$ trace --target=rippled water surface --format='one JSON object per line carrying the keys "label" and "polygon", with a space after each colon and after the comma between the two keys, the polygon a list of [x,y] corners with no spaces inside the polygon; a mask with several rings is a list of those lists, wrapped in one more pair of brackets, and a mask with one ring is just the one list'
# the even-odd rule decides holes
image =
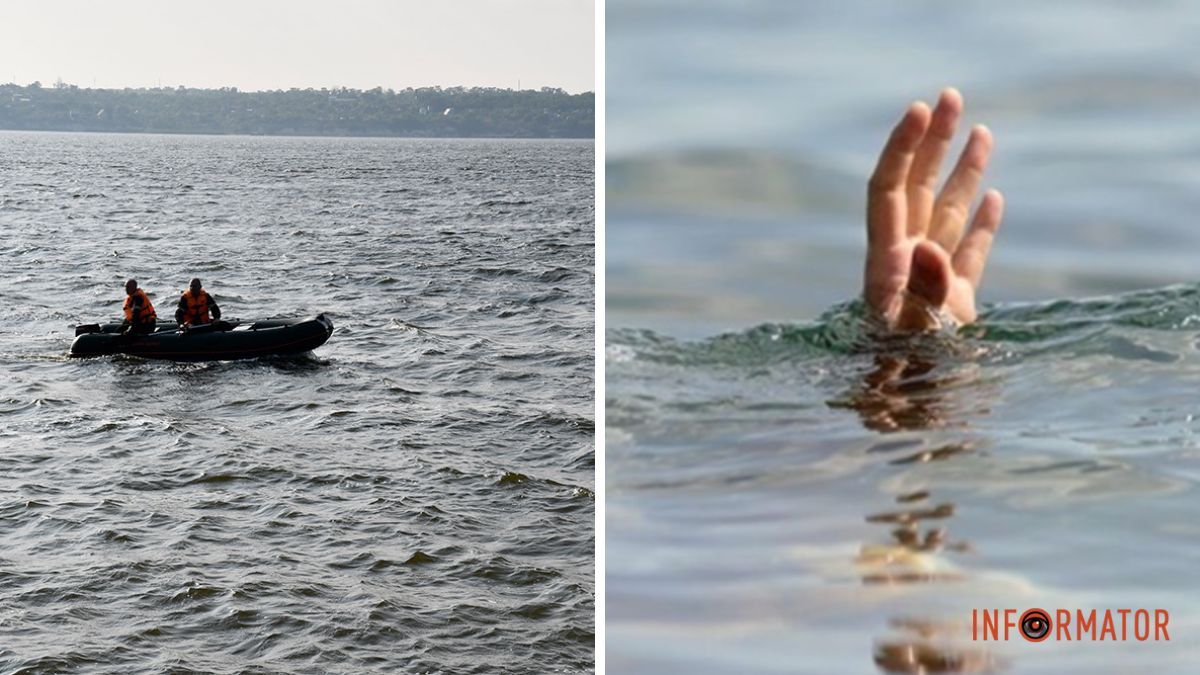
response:
{"label": "rippled water surface", "polygon": [[[430,141],[0,133],[0,296],[0,670],[7,672],[590,672],[593,658],[593,385],[594,145],[586,142]],[[179,365],[126,357],[74,360],[65,357],[75,324],[117,317],[126,276],[136,277],[166,317],[191,276],[200,276],[229,318],[330,316],[336,329],[330,341],[310,355],[289,359]]]}
{"label": "rippled water surface", "polygon": [[[1200,106],[1195,7],[1185,2],[944,3],[611,0],[607,5],[606,655],[609,670],[632,673],[1196,672],[1200,577],[1200,265]],[[958,334],[904,340],[871,338],[852,299],[862,284],[864,186],[880,146],[906,103],[958,85],[966,99],[966,123],[988,123],[997,141],[987,183],[1004,191],[1008,206],[981,293],[988,307],[978,325]],[[972,608],[1166,608],[1172,617],[1169,643],[979,642],[969,636]]]}

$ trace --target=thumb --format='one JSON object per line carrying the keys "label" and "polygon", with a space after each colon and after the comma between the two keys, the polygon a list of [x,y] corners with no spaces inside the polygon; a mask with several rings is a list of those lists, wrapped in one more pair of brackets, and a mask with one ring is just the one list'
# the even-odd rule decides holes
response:
{"label": "thumb", "polygon": [[929,241],[921,241],[913,250],[910,273],[907,289],[910,293],[922,299],[934,308],[941,308],[946,302],[949,296],[953,273],[949,256],[939,245]]}

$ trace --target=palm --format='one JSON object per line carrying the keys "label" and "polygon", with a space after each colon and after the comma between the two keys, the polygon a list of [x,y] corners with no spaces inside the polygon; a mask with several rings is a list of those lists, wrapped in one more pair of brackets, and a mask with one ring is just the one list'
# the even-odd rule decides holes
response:
{"label": "palm", "polygon": [[941,163],[950,145],[962,110],[962,98],[954,89],[946,89],[932,113],[924,103],[913,103],[891,134],[869,183],[867,212],[868,246],[863,294],[868,306],[882,316],[890,327],[902,330],[924,330],[938,326],[937,313],[947,315],[958,323],[968,323],[976,319],[975,295],[991,244],[1002,217],[1003,199],[998,191],[988,190],[977,209],[968,229],[963,233],[993,145],[990,132],[983,126],[973,128],[961,156],[938,195],[936,191]]}

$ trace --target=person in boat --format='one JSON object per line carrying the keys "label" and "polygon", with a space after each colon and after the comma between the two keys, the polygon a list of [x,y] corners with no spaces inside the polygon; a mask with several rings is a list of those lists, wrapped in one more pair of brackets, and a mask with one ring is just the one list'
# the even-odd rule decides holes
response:
{"label": "person in boat", "polygon": [[1001,224],[1004,202],[999,190],[987,189],[971,217],[971,210],[994,143],[989,129],[979,124],[971,128],[965,147],[940,192],[936,193],[942,161],[949,149],[964,107],[962,97],[954,88],[943,89],[933,110],[920,100],[910,105],[891,133],[868,184],[867,207],[868,244],[863,289],[864,302],[891,330],[920,331],[971,323],[977,318],[975,299],[995,233]]}
{"label": "person in boat", "polygon": [[201,279],[193,278],[190,283],[189,289],[182,294],[177,306],[175,317],[177,323],[186,330],[193,325],[207,324],[220,319],[221,311],[214,299],[203,289]]}
{"label": "person in boat", "polygon": [[123,305],[124,317],[122,325],[122,333],[152,333],[155,329],[157,318],[154,307],[145,291],[139,288],[136,279],[128,279],[125,285],[127,296]]}

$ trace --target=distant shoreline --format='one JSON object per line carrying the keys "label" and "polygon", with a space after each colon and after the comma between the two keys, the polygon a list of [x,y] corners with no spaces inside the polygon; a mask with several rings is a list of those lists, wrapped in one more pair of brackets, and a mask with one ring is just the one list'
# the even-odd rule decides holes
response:
{"label": "distant shoreline", "polygon": [[85,89],[59,82],[48,88],[36,83],[26,86],[12,84],[0,85],[0,130],[27,131],[366,138],[594,139],[595,93],[569,94],[560,89],[520,90],[486,88],[438,87],[400,90],[298,89],[243,93],[234,88],[210,89],[175,88],[131,89]]}
{"label": "distant shoreline", "polygon": [[337,138],[367,140],[398,140],[481,141],[568,141],[587,142],[595,140],[593,136],[428,136],[328,134],[247,133],[229,132],[169,131],[122,131],[75,129],[10,128],[0,126],[0,134],[15,133],[84,134],[114,135],[175,136],[219,137],[315,139],[332,139]]}

